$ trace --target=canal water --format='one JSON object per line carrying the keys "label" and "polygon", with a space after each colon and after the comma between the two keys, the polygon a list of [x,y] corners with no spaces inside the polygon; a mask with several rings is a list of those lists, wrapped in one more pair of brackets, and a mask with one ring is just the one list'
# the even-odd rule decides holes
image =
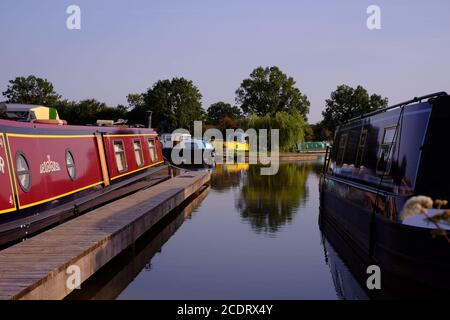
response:
{"label": "canal water", "polygon": [[324,256],[324,249],[318,225],[319,196],[318,191],[318,174],[321,163],[293,163],[282,164],[276,176],[261,176],[259,166],[237,165],[217,166],[213,172],[211,187],[207,196],[190,215],[180,228],[151,260],[148,267],[139,274],[117,298],[122,299],[296,299],[315,298],[336,299],[336,294],[331,275]]}
{"label": "canal water", "polygon": [[[365,279],[358,279],[357,274],[367,277],[366,270],[358,266],[353,255],[343,257],[340,253],[350,252],[340,243],[332,231],[328,236],[322,233],[319,227],[319,178],[322,162],[298,162],[281,164],[277,176],[260,176],[260,167],[255,165],[217,165],[212,172],[211,186],[202,192],[196,199],[166,218],[146,235],[132,248],[103,268],[93,277],[83,284],[82,289],[68,297],[74,299],[366,299],[371,295],[364,288]],[[392,293],[384,291],[382,297],[398,297],[395,289]],[[349,272],[348,261],[356,272]]]}

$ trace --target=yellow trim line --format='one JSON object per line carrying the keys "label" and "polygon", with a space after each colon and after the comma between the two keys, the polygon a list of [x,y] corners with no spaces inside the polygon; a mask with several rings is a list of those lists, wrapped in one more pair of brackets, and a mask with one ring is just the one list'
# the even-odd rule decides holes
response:
{"label": "yellow trim line", "polygon": [[[12,156],[10,148],[9,134],[6,134],[7,146],[7,152],[9,155],[9,162],[11,166],[12,170],[12,177],[10,173],[11,184],[12,183],[13,184],[12,188],[13,188],[12,192],[14,193],[13,197],[14,197],[15,206],[17,209],[17,205],[20,203],[18,190],[17,187],[17,182],[16,177],[15,168],[14,164],[12,160]],[[17,203],[15,202],[16,198],[17,196]]]}
{"label": "yellow trim line", "polygon": [[104,183],[101,181],[91,185],[68,192],[54,197],[49,198],[36,202],[22,206],[20,204],[20,200],[19,203],[19,208],[22,209],[28,208],[40,204],[58,199],[75,193],[91,188]]}
{"label": "yellow trim line", "polygon": [[[78,135],[51,135],[29,134],[19,134],[7,133],[6,136],[17,137],[38,138],[94,138],[96,134]],[[104,134],[103,137],[124,137],[143,136],[156,136],[159,134]]]}
{"label": "yellow trim line", "polygon": [[11,212],[16,210],[16,204],[14,191],[15,191],[13,184],[13,181],[10,168],[10,161],[8,161],[9,155],[7,154],[10,154],[9,149],[9,141],[7,145],[7,140],[5,139],[5,135],[2,131],[1,135],[5,151],[5,155],[6,159],[5,160],[7,164],[8,173],[9,177],[11,191],[11,195],[13,202],[13,207],[8,209],[0,210],[0,214]]}
{"label": "yellow trim line", "polygon": [[[93,138],[97,137],[93,134],[87,135],[44,135],[20,134],[16,134],[6,133],[7,147],[7,152],[9,155],[10,163],[12,167],[13,176],[12,178],[10,174],[10,181],[12,190],[17,196],[17,204],[19,209],[24,209],[41,204],[61,198],[105,183],[103,180],[99,182],[56,196],[35,202],[21,206],[20,199],[18,189],[17,181],[14,164],[12,160],[12,156],[10,150],[10,144],[9,137],[16,137],[39,138]],[[135,172],[155,166],[164,162],[165,161],[161,161],[142,168],[125,173],[110,179],[111,181]],[[123,135],[108,135],[111,136],[157,136],[157,134],[125,134]],[[0,211],[0,214],[16,210],[16,204],[14,198],[14,208],[6,210],[10,211]],[[102,136],[108,136],[107,134]],[[14,180],[14,183],[11,181]]]}
{"label": "yellow trim line", "polygon": [[107,137],[125,137],[142,136],[156,136],[159,134],[105,134],[102,136]]}
{"label": "yellow trim line", "polygon": [[7,209],[0,211],[0,215],[6,213],[14,211],[16,211],[16,210],[15,206],[14,208]]}
{"label": "yellow trim line", "polygon": [[160,161],[160,162],[155,163],[138,169],[128,172],[125,173],[114,177],[110,178],[110,180],[114,180],[130,174],[146,169],[160,164],[164,163],[164,161]]}
{"label": "yellow trim line", "polygon": [[7,137],[11,136],[12,137],[17,137],[36,138],[94,138],[95,136],[94,134],[84,135],[52,135],[26,134],[16,134],[6,133]]}

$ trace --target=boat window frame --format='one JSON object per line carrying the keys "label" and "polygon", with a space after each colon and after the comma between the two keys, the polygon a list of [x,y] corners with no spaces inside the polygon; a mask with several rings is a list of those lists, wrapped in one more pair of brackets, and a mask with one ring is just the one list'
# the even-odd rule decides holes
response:
{"label": "boat window frame", "polygon": [[[355,162],[355,167],[359,167],[362,165],[364,154],[366,148],[368,137],[368,129],[362,129],[360,135],[357,148],[357,152]],[[362,144],[361,145],[363,134],[364,136],[364,143]]]}
{"label": "boat window frame", "polygon": [[[156,145],[156,139],[154,138],[148,138],[147,140],[147,144],[149,153],[149,157],[152,164],[158,160],[158,155]],[[151,148],[152,149],[154,150],[154,159],[152,156]],[[153,143],[153,147],[150,147],[150,143]]]}
{"label": "boat window frame", "polygon": [[[390,173],[392,165],[394,153],[395,145],[397,141],[397,138],[395,132],[397,129],[397,124],[393,124],[387,126],[383,128],[383,137],[380,144],[377,156],[376,173],[377,175],[381,175],[388,176]],[[383,169],[384,170],[379,170],[380,160],[381,162],[381,155],[384,150],[388,150],[388,161],[385,161],[385,165]],[[389,143],[385,143],[386,133],[390,130],[394,129],[394,135],[392,141]],[[385,159],[384,157],[383,160]]]}
{"label": "boat window frame", "polygon": [[[23,191],[23,192],[27,193],[30,191],[32,184],[32,177],[29,163],[27,158],[24,152],[22,151],[17,151],[16,153],[14,167],[15,169],[16,179],[20,187]],[[19,173],[17,166],[17,162],[19,157],[22,157],[27,167],[27,170],[21,171]],[[28,173],[28,186],[25,186],[21,183],[20,176],[24,175]]]}
{"label": "boat window frame", "polygon": [[[77,179],[77,171],[75,159],[73,155],[73,152],[68,148],[65,153],[66,157],[65,158],[67,172],[71,180],[74,181]],[[68,157],[69,153],[72,159],[72,165],[69,165],[67,159],[68,161]],[[74,169],[74,174],[73,177],[70,173],[69,167]]]}
{"label": "boat window frame", "polygon": [[[133,139],[133,154],[134,152],[135,161],[138,167],[142,167],[145,165],[145,161],[143,152],[142,147],[142,143],[141,139]],[[141,162],[139,165],[136,155],[136,151],[137,151],[139,150],[140,158],[141,158]],[[139,149],[136,149],[135,147],[135,143],[138,142],[139,144]]]}
{"label": "boat window frame", "polygon": [[[112,142],[115,161],[116,163],[116,167],[119,173],[127,172],[128,170],[128,163],[126,155],[126,151],[125,144],[123,139],[114,139]],[[122,170],[119,169],[119,165],[117,161],[117,153],[119,153],[123,154],[123,158],[125,162],[126,163],[122,164],[123,168]],[[115,148],[116,143],[120,143],[122,146],[122,151],[117,152]]]}
{"label": "boat window frame", "polygon": [[[347,147],[348,139],[348,133],[342,133],[339,138],[339,141],[337,149],[336,158],[336,164],[339,166],[343,165],[345,156],[345,152]],[[341,149],[342,150],[341,159],[339,159],[340,153]],[[342,147],[342,144],[343,138],[345,138],[345,144],[344,142]]]}

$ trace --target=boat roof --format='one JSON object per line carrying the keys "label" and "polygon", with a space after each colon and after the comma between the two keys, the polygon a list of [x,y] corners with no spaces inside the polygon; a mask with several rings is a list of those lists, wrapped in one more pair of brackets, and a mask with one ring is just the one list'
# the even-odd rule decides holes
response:
{"label": "boat roof", "polygon": [[362,115],[351,119],[341,125],[337,128],[337,132],[339,129],[343,128],[351,124],[356,121],[363,120],[373,116],[379,114],[396,109],[410,105],[414,104],[415,105],[422,103],[424,99],[425,100],[429,101],[431,99],[444,96],[448,96],[449,95],[445,92],[443,91],[435,93],[426,95],[418,97],[414,97],[413,99],[407,101],[391,106],[368,113]]}
{"label": "boat roof", "polygon": [[4,109],[9,112],[28,112],[33,109],[38,108],[43,108],[41,107],[49,108],[44,106],[39,105],[21,104],[9,103],[1,102],[0,104],[0,108]]}

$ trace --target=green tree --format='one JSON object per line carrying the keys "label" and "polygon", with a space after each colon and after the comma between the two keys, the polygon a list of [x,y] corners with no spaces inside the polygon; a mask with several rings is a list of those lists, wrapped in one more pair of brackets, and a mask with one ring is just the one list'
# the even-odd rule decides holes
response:
{"label": "green tree", "polygon": [[17,77],[13,80],[10,80],[7,89],[3,94],[9,103],[29,104],[36,105],[41,105],[49,107],[56,107],[61,96],[55,92],[52,83],[45,79],[44,79],[31,75],[27,77]]}
{"label": "green tree", "polygon": [[133,93],[135,94],[129,94],[127,97],[128,106],[127,110],[129,110],[126,116],[130,123],[137,124],[141,124],[145,125],[148,118],[148,114],[146,113],[145,96],[144,94]]}
{"label": "green tree", "polygon": [[301,93],[299,89],[295,86],[296,82],[293,78],[286,75],[277,67],[258,67],[251,72],[250,78],[243,80],[240,87],[236,92],[236,101],[243,111],[248,115],[255,114],[259,116],[269,115],[273,116],[278,112],[286,112],[296,110],[306,119],[309,109],[310,103],[307,97]]}
{"label": "green tree", "polygon": [[331,132],[334,133],[337,127],[342,124],[351,119],[375,110],[386,107],[388,103],[388,99],[375,94],[369,95],[366,89],[361,86],[357,86],[355,89],[347,85],[339,85],[336,90],[331,93],[330,98],[326,100],[326,108],[322,114],[324,118],[323,122],[323,126]]}
{"label": "green tree", "polygon": [[237,107],[227,103],[223,102],[216,102],[218,103],[211,104],[207,111],[207,121],[212,124],[218,124],[223,118],[228,117],[228,118],[236,120],[241,118],[242,116],[241,110]]}
{"label": "green tree", "polygon": [[318,124],[311,125],[312,131],[313,129],[313,136],[312,140],[315,141],[329,141],[333,140],[333,132],[328,129],[324,124],[322,120],[321,122],[317,123]]}
{"label": "green tree", "polygon": [[304,126],[304,140],[307,141],[314,141],[314,132],[313,125],[307,124],[306,124]]}
{"label": "green tree", "polygon": [[[274,116],[266,115],[261,117],[254,114],[251,116],[246,124],[247,128],[261,129],[265,129],[269,130],[274,129],[279,129],[279,143],[280,151],[295,151],[296,147],[296,144],[304,140],[304,128],[305,122],[302,115],[298,111],[294,110],[290,112],[277,112]],[[269,148],[271,148],[270,134],[269,132],[268,137]]]}
{"label": "green tree", "polygon": [[130,118],[137,123],[145,124],[148,117],[147,111],[152,111],[152,119],[153,125],[159,128],[164,132],[173,130],[179,128],[184,128],[189,130],[193,130],[193,122],[197,120],[204,120],[205,116],[205,112],[201,105],[201,100],[202,96],[198,88],[190,81],[183,78],[175,78],[171,80],[160,80],[143,95],[144,99],[144,105],[136,105],[130,113]]}
{"label": "green tree", "polygon": [[58,112],[61,118],[68,121],[69,124],[78,125],[95,124],[97,120],[115,120],[126,117],[126,108],[122,106],[116,107],[110,107],[105,104],[94,99],[88,99],[77,102],[64,100],[59,103],[57,107]]}
{"label": "green tree", "polygon": [[144,94],[135,93],[134,94],[130,94],[127,96],[128,108],[132,110],[132,109],[139,108],[144,108],[145,106]]}

